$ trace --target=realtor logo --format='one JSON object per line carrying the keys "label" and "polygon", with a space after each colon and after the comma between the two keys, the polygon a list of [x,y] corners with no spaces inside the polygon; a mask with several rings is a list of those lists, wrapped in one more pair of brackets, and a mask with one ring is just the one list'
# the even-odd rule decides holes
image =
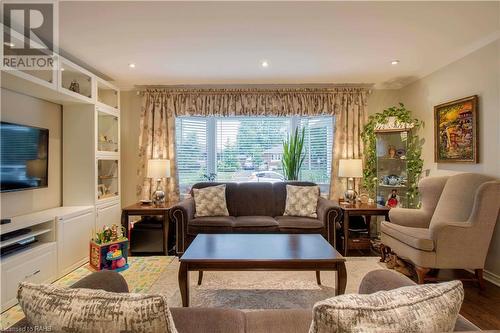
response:
{"label": "realtor logo", "polygon": [[2,68],[7,69],[11,68],[21,70],[52,70],[54,66],[54,57],[53,59],[55,30],[54,21],[54,3],[28,3],[12,2],[10,3],[3,3],[3,51]]}

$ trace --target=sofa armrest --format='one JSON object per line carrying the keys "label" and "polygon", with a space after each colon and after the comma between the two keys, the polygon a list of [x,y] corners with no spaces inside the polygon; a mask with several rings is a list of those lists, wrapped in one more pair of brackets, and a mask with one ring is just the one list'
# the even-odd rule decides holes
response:
{"label": "sofa armrest", "polygon": [[328,200],[324,198],[320,197],[318,201],[317,210],[317,214],[318,218],[323,224],[327,230],[329,244],[335,245],[336,233],[336,223],[340,221],[342,217],[342,211],[339,205],[336,201]]}
{"label": "sofa armrest", "polygon": [[194,218],[195,210],[195,204],[194,199],[190,197],[171,207],[169,214],[172,221],[175,221],[176,227],[176,247],[177,253],[183,253],[187,245],[187,227],[190,220]]}
{"label": "sofa armrest", "polygon": [[415,282],[403,275],[389,270],[382,269],[378,270],[371,271],[364,276],[360,284],[358,292],[360,294],[369,294],[374,293],[380,291],[390,290],[402,287],[407,286],[415,285]]}
{"label": "sofa armrest", "polygon": [[421,209],[394,208],[389,211],[389,218],[391,223],[397,224],[403,226],[419,228],[428,228],[433,214]]}
{"label": "sofa armrest", "polygon": [[100,289],[108,292],[125,293],[129,292],[128,284],[121,274],[113,271],[105,270],[101,270],[103,271],[94,272],[73,284],[69,287],[72,288]]}

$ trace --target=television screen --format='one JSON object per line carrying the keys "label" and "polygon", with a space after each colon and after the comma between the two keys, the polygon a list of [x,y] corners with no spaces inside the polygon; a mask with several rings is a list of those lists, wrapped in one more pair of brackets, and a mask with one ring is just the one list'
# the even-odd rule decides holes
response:
{"label": "television screen", "polygon": [[0,122],[0,174],[1,192],[24,190],[48,186],[48,146],[49,130],[40,128],[17,124]]}

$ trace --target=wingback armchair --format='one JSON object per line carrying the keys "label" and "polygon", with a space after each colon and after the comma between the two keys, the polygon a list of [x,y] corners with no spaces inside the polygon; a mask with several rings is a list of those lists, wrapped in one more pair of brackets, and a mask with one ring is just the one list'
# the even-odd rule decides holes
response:
{"label": "wingback armchair", "polygon": [[419,189],[422,199],[421,209],[392,208],[389,213],[390,222],[384,221],[381,226],[381,238],[382,246],[390,249],[400,257],[411,261],[415,266],[419,283],[432,279],[426,275],[432,269],[470,269],[475,271],[475,276],[481,289],[483,285],[483,270],[489,246],[500,208],[500,181],[484,175],[468,173],[444,177],[431,177],[422,179],[419,184]]}

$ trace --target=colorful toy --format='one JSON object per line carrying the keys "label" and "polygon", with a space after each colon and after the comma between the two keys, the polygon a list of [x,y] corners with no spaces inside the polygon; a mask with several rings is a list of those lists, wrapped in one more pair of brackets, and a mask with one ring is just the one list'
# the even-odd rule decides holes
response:
{"label": "colorful toy", "polygon": [[114,224],[111,228],[105,226],[101,231],[95,233],[95,238],[90,241],[90,258],[89,263],[92,268],[96,270],[101,270],[105,269],[109,270],[122,271],[128,268],[127,258],[128,250],[128,239],[123,236],[123,229]]}

